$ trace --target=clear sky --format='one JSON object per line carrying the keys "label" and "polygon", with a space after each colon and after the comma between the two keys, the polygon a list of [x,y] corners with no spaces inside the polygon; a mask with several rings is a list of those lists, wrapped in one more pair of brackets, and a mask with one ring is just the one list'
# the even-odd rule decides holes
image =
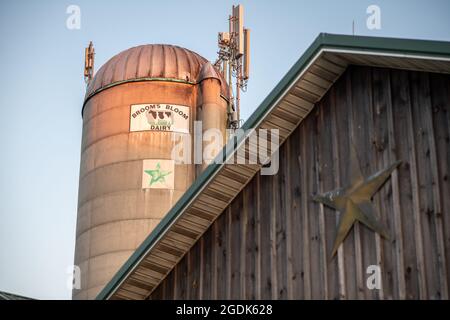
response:
{"label": "clear sky", "polygon": [[[83,78],[84,48],[92,39],[96,50],[96,69],[114,55],[132,46],[148,43],[164,43],[180,45],[195,51],[210,60],[216,60],[217,31],[227,31],[227,20],[233,1],[174,1],[170,0],[124,1],[30,1],[0,1],[0,71],[0,201],[0,290],[7,291],[40,299],[70,299],[71,292],[66,285],[68,277],[67,268],[73,263],[82,121],[81,110],[85,89]],[[242,115],[244,119],[248,117],[320,32],[351,34],[354,19],[357,35],[382,36],[450,41],[450,0],[399,1],[366,0],[342,1],[241,1],[245,8],[245,25],[252,30],[252,54],[251,77],[247,91],[242,98]],[[71,31],[66,27],[67,7],[73,3],[81,8],[81,29]],[[374,4],[381,8],[381,30],[370,30],[366,27],[367,7]]]}

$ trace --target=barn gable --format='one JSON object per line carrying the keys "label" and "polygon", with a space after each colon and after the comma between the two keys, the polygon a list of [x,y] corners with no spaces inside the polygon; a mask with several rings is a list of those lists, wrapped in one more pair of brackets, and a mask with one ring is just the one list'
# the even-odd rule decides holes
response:
{"label": "barn gable", "polygon": [[[447,92],[450,88],[450,76],[381,68],[350,66],[280,148],[280,168],[278,174],[269,177],[256,174],[253,178],[154,291],[150,299],[395,299],[448,298],[450,207],[448,198],[449,184],[445,177],[449,164],[449,144],[445,141],[450,123],[446,110],[450,105]],[[362,224],[355,225],[334,258],[329,259],[340,215],[334,210],[311,201],[312,195],[347,185],[350,179],[351,142],[355,145],[363,175],[367,176],[387,167],[398,158],[403,162],[383,187],[375,195],[372,202],[376,213],[390,235],[390,240],[385,240]],[[371,290],[366,287],[367,267],[378,264],[382,271],[382,285],[380,290]],[[437,158],[437,167],[433,165]]]}
{"label": "barn gable", "polygon": [[[450,123],[447,110],[449,103],[450,43],[425,41],[359,37],[321,34],[244,125],[244,129],[255,128],[279,129],[282,143],[279,174],[272,176],[259,176],[259,165],[244,165],[211,164],[188,190],[99,295],[99,299],[122,298],[132,299],[159,298],[375,298],[448,297],[448,235],[449,225],[448,182],[445,178],[449,166],[448,129]],[[363,226],[356,225],[333,261],[328,261],[336,227],[336,211],[307,200],[311,193],[327,191],[342,185],[348,178],[349,140],[355,144],[360,156],[360,164],[365,175],[371,174],[396,158],[406,159],[404,163],[374,198],[373,202],[383,220],[394,235],[393,242],[384,241]],[[370,291],[362,287],[366,264],[386,263],[383,291]],[[248,148],[243,136],[223,158],[230,158],[241,148]]]}

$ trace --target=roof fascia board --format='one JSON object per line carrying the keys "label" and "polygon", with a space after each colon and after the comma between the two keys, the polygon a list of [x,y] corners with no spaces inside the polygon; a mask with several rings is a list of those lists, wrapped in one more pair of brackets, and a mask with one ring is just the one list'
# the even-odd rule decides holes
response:
{"label": "roof fascia board", "polygon": [[446,62],[450,61],[450,56],[428,56],[423,54],[419,55],[418,53],[404,53],[390,52],[370,50],[352,50],[340,48],[330,48],[326,48],[321,50],[321,52],[340,53],[354,54],[361,55],[379,56],[388,57],[404,58],[415,59],[419,59],[437,61],[442,61]]}
{"label": "roof fascia board", "polygon": [[391,52],[415,54],[429,57],[430,56],[437,56],[450,57],[450,42],[426,40],[400,39],[394,38],[371,37],[363,36],[353,36],[345,35],[327,34],[323,33],[318,36],[323,39],[323,43],[329,48],[333,47],[338,48],[360,49],[362,51],[370,51]]}

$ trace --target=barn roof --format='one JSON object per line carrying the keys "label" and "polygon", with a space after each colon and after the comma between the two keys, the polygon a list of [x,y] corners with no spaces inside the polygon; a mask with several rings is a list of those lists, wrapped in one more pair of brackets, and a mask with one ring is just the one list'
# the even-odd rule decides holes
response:
{"label": "barn roof", "polygon": [[0,291],[0,300],[33,300],[35,299],[23,296],[16,294],[11,293],[3,291]]}
{"label": "barn roof", "polygon": [[[279,129],[280,146],[308,114],[350,64],[442,73],[450,73],[450,42],[354,36],[326,34],[321,33],[245,123],[242,129]],[[144,241],[99,294],[96,299],[145,299],[159,284],[216,219],[260,169],[260,165],[242,164],[227,164],[223,161],[215,161],[219,163],[210,164]],[[225,160],[235,155],[242,148],[249,149],[245,141],[249,138],[245,135],[230,143],[216,159]]]}

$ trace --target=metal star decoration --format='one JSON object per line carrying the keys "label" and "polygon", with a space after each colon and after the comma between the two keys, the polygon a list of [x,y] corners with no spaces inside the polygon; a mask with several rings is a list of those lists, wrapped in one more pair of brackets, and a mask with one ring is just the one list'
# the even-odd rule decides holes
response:
{"label": "metal star decoration", "polygon": [[387,180],[392,172],[402,162],[398,160],[383,170],[379,171],[365,179],[362,174],[354,146],[351,143],[350,166],[350,186],[338,189],[314,196],[313,200],[324,204],[339,211],[341,215],[332,253],[331,258],[335,255],[339,246],[345,239],[354,223],[358,221],[381,235],[384,239],[389,239],[387,230],[379,221],[375,215],[371,200],[373,196]]}

